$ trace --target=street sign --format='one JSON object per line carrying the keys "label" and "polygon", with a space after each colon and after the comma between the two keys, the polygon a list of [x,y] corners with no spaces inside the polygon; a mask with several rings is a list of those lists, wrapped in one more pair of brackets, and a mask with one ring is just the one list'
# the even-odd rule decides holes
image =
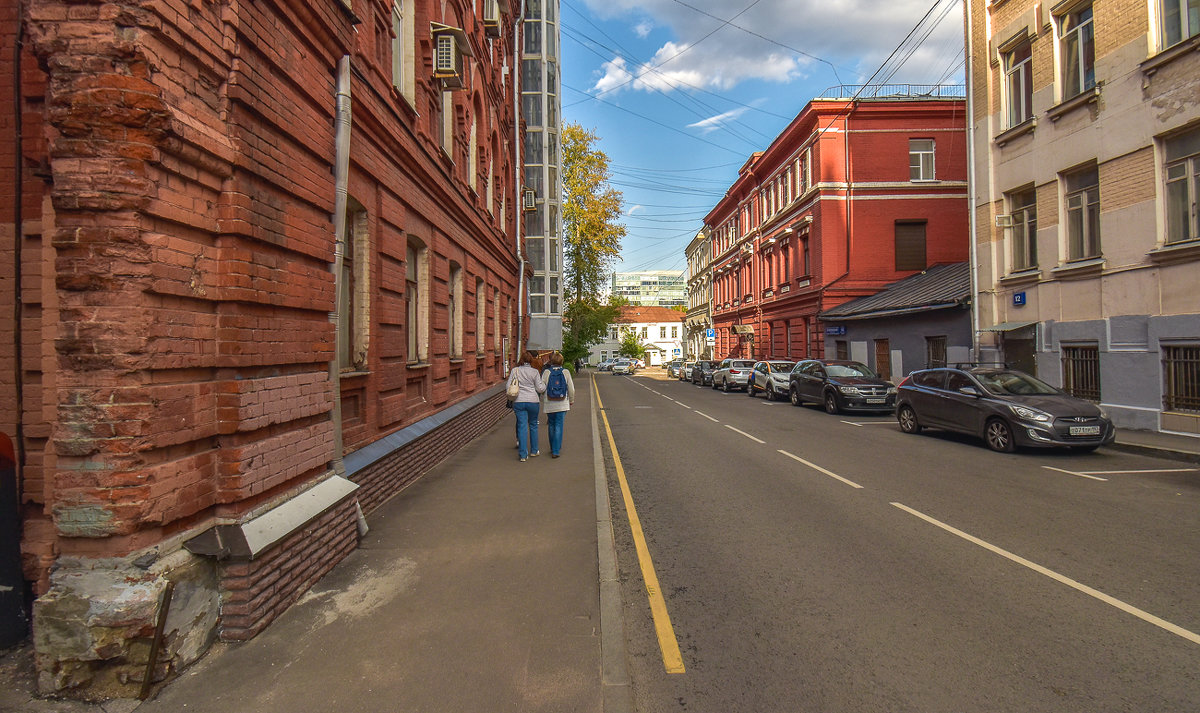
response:
{"label": "street sign", "polygon": [[1023,290],[1022,292],[1014,292],[1012,296],[1013,306],[1022,306],[1026,304],[1026,294]]}
{"label": "street sign", "polygon": [[846,326],[830,326],[825,329],[825,335],[840,336],[846,334]]}
{"label": "street sign", "polygon": [[715,344],[716,338],[716,332],[715,328],[707,328],[706,331],[706,342],[711,345],[711,344]]}

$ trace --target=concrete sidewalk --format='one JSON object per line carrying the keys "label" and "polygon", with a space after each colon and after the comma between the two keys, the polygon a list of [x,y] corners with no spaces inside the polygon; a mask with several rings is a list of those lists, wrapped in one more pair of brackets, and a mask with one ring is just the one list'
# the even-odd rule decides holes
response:
{"label": "concrete sidewalk", "polygon": [[617,713],[633,710],[627,674],[603,462],[600,453],[590,369],[576,379],[577,399],[566,419],[562,457],[550,459],[544,414],[540,430],[541,456],[519,463],[511,415],[367,517],[371,529],[358,549],[256,638],[244,643],[215,645],[207,656],[145,702],[117,701],[96,705],[24,699],[0,710],[90,711],[311,713],[488,712],[569,711]]}

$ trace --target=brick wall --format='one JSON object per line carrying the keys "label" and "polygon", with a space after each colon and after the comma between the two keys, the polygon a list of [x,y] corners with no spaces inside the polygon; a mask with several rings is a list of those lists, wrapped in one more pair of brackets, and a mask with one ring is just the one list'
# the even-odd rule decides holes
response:
{"label": "brick wall", "polygon": [[224,593],[220,609],[219,636],[224,641],[248,640],[258,634],[357,546],[357,523],[354,497],[348,497],[301,529],[294,532],[261,556],[251,561],[223,564],[220,569],[221,589]]}

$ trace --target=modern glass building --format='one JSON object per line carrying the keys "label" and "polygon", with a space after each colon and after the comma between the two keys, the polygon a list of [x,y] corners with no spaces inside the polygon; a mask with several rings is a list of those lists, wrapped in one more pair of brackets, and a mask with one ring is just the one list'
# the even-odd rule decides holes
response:
{"label": "modern glass building", "polygon": [[528,312],[530,316],[529,349],[559,349],[562,345],[562,247],[560,239],[560,201],[561,197],[559,140],[561,125],[561,102],[560,98],[558,0],[525,0],[524,38],[521,59],[521,92],[522,114],[526,128],[524,140],[524,237],[525,257],[534,270],[528,292]]}
{"label": "modern glass building", "polygon": [[626,299],[633,305],[670,307],[677,306],[687,306],[687,286],[683,270],[668,270],[666,271],[649,271],[614,273],[612,279],[612,294]]}

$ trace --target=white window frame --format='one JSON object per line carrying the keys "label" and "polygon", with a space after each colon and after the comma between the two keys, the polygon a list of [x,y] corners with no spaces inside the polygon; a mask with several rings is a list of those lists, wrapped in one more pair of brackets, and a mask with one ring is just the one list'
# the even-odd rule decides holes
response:
{"label": "white window frame", "polygon": [[1164,224],[1166,244],[1175,244],[1200,239],[1200,125],[1191,130],[1166,139],[1163,143],[1164,206],[1166,211]]}
{"label": "white window frame", "polygon": [[408,353],[406,359],[409,364],[428,363],[429,351],[429,249],[420,241],[410,237],[406,251],[406,322]]}
{"label": "white window frame", "polygon": [[[1008,229],[1012,249],[1010,253],[1011,265],[1011,272],[1036,269],[1038,265],[1037,244],[1036,236],[1037,230],[1036,190],[1033,186],[1007,194],[1006,198],[1013,225]],[[1033,197],[1031,202],[1017,202],[1027,195]]]}
{"label": "white window frame", "polygon": [[931,139],[909,139],[910,170],[910,181],[915,182],[936,180],[935,166],[935,141]]}
{"label": "white window frame", "polygon": [[1158,0],[1159,34],[1160,51],[1181,43],[1193,37],[1200,35],[1200,3],[1195,0]]}
{"label": "white window frame", "polygon": [[1063,222],[1066,241],[1066,253],[1068,261],[1082,260],[1099,257],[1101,253],[1100,232],[1100,206],[1098,172],[1096,164],[1062,175],[1060,179],[1064,194],[1063,210],[1065,219]]}
{"label": "white window frame", "polygon": [[1055,17],[1058,34],[1058,47],[1060,101],[1071,99],[1095,87],[1096,83],[1095,70],[1095,27],[1093,9],[1091,3],[1074,6]]}
{"label": "white window frame", "polygon": [[415,26],[413,12],[405,12],[405,0],[394,0],[392,10],[392,77],[393,85],[410,104],[415,106],[416,99],[415,76]]}
{"label": "white window frame", "polygon": [[[1005,117],[1005,128],[1013,128],[1033,119],[1032,98],[1032,43],[1027,37],[1001,51],[1002,57]],[[1022,49],[1027,54],[1018,60],[1017,55]]]}

